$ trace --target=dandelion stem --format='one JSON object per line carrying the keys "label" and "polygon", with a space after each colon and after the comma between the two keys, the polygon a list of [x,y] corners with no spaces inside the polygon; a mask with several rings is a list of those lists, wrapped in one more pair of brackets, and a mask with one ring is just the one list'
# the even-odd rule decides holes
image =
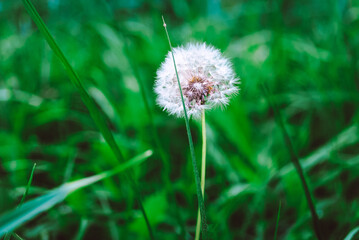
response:
{"label": "dandelion stem", "polygon": [[183,107],[184,111],[184,116],[185,120],[186,128],[189,144],[191,155],[194,174],[197,194],[200,212],[201,216],[202,232],[202,239],[205,240],[206,238],[207,228],[205,212],[205,207],[204,203],[203,196],[200,189],[201,189],[200,180],[195,155],[192,137],[189,125],[189,122],[187,113],[185,105],[184,99],[180,82],[177,69],[175,60],[172,46],[165,22],[163,17],[162,15],[163,24],[166,33],[172,56],[174,66],[181,97]]}
{"label": "dandelion stem", "polygon": [[[202,156],[201,175],[201,187],[202,195],[204,198],[205,179],[206,160],[206,135],[205,116],[205,110],[202,110],[202,122],[201,120],[202,128]],[[200,208],[198,211],[197,222],[196,231],[195,240],[199,240],[200,233],[201,227]]]}

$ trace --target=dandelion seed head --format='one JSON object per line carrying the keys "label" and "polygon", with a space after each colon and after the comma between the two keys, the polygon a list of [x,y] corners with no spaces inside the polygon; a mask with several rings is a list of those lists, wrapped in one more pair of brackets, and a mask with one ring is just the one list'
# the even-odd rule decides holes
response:
{"label": "dandelion seed head", "polygon": [[[225,107],[229,102],[229,97],[234,94],[238,93],[238,89],[239,79],[236,77],[231,64],[228,59],[222,56],[221,52],[217,49],[204,43],[199,43],[193,44],[192,43],[179,47],[173,49],[178,74],[181,85],[187,113],[189,117],[200,118],[202,110],[217,107]],[[179,87],[171,53],[170,51],[158,70],[154,89],[157,95],[157,103],[170,114],[179,117],[184,117],[184,112]]]}

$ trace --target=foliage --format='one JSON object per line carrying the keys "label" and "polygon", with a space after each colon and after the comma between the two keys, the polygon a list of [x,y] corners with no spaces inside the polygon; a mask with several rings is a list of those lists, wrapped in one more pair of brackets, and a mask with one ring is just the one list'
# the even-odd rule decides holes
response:
{"label": "foliage", "polygon": [[[277,239],[315,239],[310,213],[299,179],[290,160],[290,155],[271,107],[261,88],[263,82],[270,90],[271,98],[280,111],[288,134],[298,155],[315,201],[318,215],[325,239],[355,239],[359,222],[358,159],[359,135],[358,122],[359,86],[359,1],[333,0],[325,4],[320,0],[288,1],[210,1],[104,1],[34,0],[34,4],[69,62],[79,75],[85,88],[103,114],[126,160],[148,149],[154,149],[154,155],[140,165],[134,167],[132,173],[143,198],[143,203],[157,239],[189,239],[194,235],[197,213],[197,196],[184,121],[168,115],[156,106],[153,85],[157,70],[168,51],[168,44],[160,15],[165,16],[173,47],[192,41],[204,41],[219,48],[231,61],[242,82],[240,95],[235,96],[226,110],[217,109],[207,112],[207,166],[205,200],[209,235],[210,239],[273,239],[276,231]],[[71,84],[61,63],[48,46],[20,1],[0,1],[0,215],[16,207],[24,194],[33,164],[38,164],[26,199],[33,199],[71,180],[80,179],[117,167],[119,163],[106,143],[76,89]],[[22,239],[147,239],[148,232],[134,193],[124,176],[107,179],[72,194],[64,201],[14,231]],[[201,153],[200,121],[190,121],[197,160]],[[279,202],[281,202],[280,216],[277,224]]]}

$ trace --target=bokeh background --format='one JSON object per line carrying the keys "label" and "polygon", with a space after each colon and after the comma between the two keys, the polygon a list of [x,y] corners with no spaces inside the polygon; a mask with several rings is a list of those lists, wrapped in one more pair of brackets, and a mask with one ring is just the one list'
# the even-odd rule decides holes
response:
{"label": "bokeh background", "polygon": [[[190,42],[205,42],[219,48],[232,62],[235,70],[242,82],[240,94],[233,97],[228,108],[208,111],[206,116],[208,149],[205,199],[210,239],[273,239],[279,205],[281,209],[278,230],[278,239],[315,239],[310,214],[298,176],[291,163],[289,150],[283,139],[283,132],[276,122],[273,111],[261,86],[267,86],[271,98],[281,112],[288,133],[299,157],[316,204],[325,239],[342,239],[359,224],[359,132],[358,128],[359,80],[359,0],[248,1],[214,0],[199,1],[93,0],[33,0],[34,4],[60,47],[85,84],[87,90],[103,113],[124,155],[128,159],[148,149],[153,149],[155,155],[132,170],[157,239],[193,239],[197,214],[197,198],[184,120],[169,116],[157,106],[153,86],[157,70],[169,49],[161,17],[165,17],[173,45],[178,46]],[[37,163],[31,188],[27,199],[31,199],[70,180],[80,179],[115,167],[119,164],[99,132],[75,87],[71,83],[63,67],[51,50],[29,16],[20,0],[1,0],[0,5],[0,214],[15,208],[23,195],[33,163]],[[135,200],[133,190],[124,178],[113,177],[72,194],[65,201],[27,223],[14,232],[26,239],[149,239],[146,226]],[[198,160],[201,155],[201,122],[191,120],[191,127]],[[155,144],[154,124],[161,148]],[[145,106],[144,95],[148,102],[151,116]]]}

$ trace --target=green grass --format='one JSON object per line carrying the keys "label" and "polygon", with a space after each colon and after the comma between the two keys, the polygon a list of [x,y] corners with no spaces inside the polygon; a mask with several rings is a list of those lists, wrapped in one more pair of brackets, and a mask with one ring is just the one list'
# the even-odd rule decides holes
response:
{"label": "green grass", "polygon": [[[89,111],[91,116],[107,143],[110,147],[116,157],[118,161],[123,162],[125,160],[123,155],[120,149],[115,141],[113,136],[101,112],[96,106],[94,101],[89,95],[85,89],[82,82],[77,74],[71,66],[52,36],[35,8],[32,4],[30,0],[23,0],[23,3],[26,9],[44,37],[56,56],[59,58],[60,62],[64,65],[65,69],[73,84],[79,92],[84,103]],[[144,208],[143,207],[141,197],[138,188],[131,175],[127,175],[129,181],[133,188],[139,205],[144,218],[146,222],[151,239],[155,239],[154,238],[153,232]]]}
{"label": "green grass", "polygon": [[274,238],[272,239],[277,240],[277,236],[279,223],[280,217],[281,204],[281,200],[279,203],[277,218],[275,229],[274,236]]}
{"label": "green grass", "polygon": [[6,233],[11,231],[27,222],[41,213],[51,208],[55,205],[62,201],[70,194],[79,189],[86,187],[90,185],[119,173],[143,161],[152,155],[152,151],[149,150],[144,153],[140,155],[135,157],[124,164],[119,166],[112,170],[107,171],[90,177],[80,179],[72,182],[66,183],[44,195],[43,195],[25,203],[26,204],[20,204],[19,207],[14,210],[10,211],[6,213],[0,217],[0,237]]}
{"label": "green grass", "polygon": [[[32,168],[30,176],[27,184],[26,189],[24,193],[18,206],[18,208],[21,207],[25,200],[29,192],[30,187],[32,182],[33,177],[36,166],[36,163],[34,163],[33,168]],[[5,232],[4,239],[5,240],[9,240],[11,237],[12,236],[16,238],[18,234],[10,232]]]}
{"label": "green grass", "polygon": [[[194,239],[198,198],[184,120],[169,116],[157,106],[153,88],[156,72],[169,50],[161,17],[165,16],[173,47],[192,41],[204,41],[217,47],[229,58],[242,82],[240,94],[232,98],[228,108],[206,111],[207,149],[207,165],[205,198],[208,239],[304,239],[315,239],[311,214],[301,183],[292,161],[291,149],[283,139],[283,129],[278,122],[277,115],[261,88],[263,82],[270,90],[270,99],[279,111],[286,131],[308,184],[323,233],[323,239],[356,239],[358,228],[359,122],[359,24],[359,1],[330,1],[325,4],[320,0],[302,1],[172,1],[166,2],[146,1],[33,1],[49,32],[34,14],[31,18],[21,1],[1,1],[0,9],[0,219],[16,208],[24,195],[33,165],[37,163],[31,185],[23,205],[44,196],[64,183],[93,176],[126,163],[127,159],[153,148],[153,156],[126,171],[136,183],[137,191],[125,173],[110,177],[75,192],[16,228],[12,239],[149,239],[148,228],[137,199],[140,197],[156,239]],[[195,158],[201,159],[201,122],[190,121]],[[281,201],[280,220],[278,206]]]}

